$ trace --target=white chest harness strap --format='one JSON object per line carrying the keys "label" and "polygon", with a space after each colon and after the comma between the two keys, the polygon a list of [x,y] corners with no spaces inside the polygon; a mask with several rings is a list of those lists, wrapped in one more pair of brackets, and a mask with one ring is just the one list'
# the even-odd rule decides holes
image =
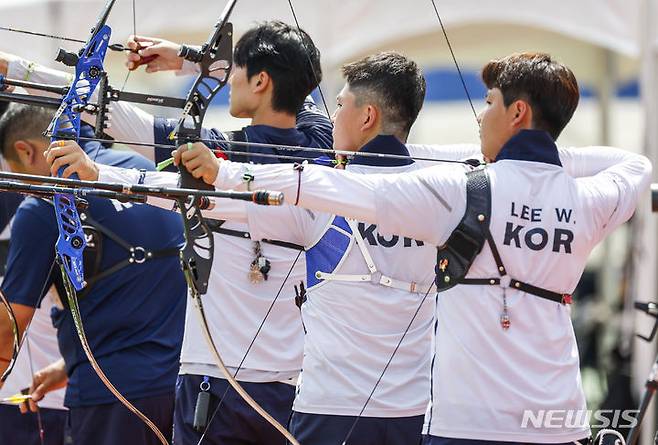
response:
{"label": "white chest harness strap", "polygon": [[315,274],[316,278],[329,281],[360,282],[370,282],[379,284],[388,287],[394,288],[413,293],[421,292],[418,283],[398,280],[387,276],[378,271],[376,266],[367,248],[364,240],[359,231],[357,222],[354,219],[345,219],[350,228],[353,236],[370,273],[368,274],[343,274],[329,273],[318,271]]}

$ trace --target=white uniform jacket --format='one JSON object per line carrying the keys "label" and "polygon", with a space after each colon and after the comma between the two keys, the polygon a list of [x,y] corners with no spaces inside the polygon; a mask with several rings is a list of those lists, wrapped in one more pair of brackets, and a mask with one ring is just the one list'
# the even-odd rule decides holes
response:
{"label": "white uniform jacket", "polygon": [[[253,239],[274,239],[297,243],[305,247],[308,297],[302,307],[302,317],[306,333],[304,347],[303,369],[293,409],[298,412],[333,415],[357,416],[366,403],[365,417],[404,417],[424,415],[429,398],[431,346],[435,299],[433,292],[435,248],[425,243],[404,237],[382,235],[375,224],[367,224],[331,214],[314,212],[289,206],[273,207],[246,205],[241,201],[221,200],[212,212],[216,218],[238,218],[247,221]],[[373,153],[409,156],[408,149],[393,136],[378,136],[364,146],[347,167],[349,171],[360,174],[390,174],[414,171],[422,167],[410,159],[368,157]],[[387,369],[386,364],[404,335],[404,339]],[[371,399],[367,399],[376,384],[376,389]]]}
{"label": "white uniform jacket", "polygon": [[[498,286],[459,285],[439,294],[437,310],[437,327],[433,356],[431,403],[426,418],[426,431],[433,436],[536,443],[558,443],[581,439],[590,433],[585,421],[569,422],[555,428],[523,422],[524,411],[531,410],[535,416],[539,410],[585,411],[586,407],[579,372],[578,352],[567,306],[511,289]],[[601,239],[631,216],[639,199],[650,183],[651,165],[645,157],[611,149],[602,149],[613,162],[593,176],[574,179],[561,166],[555,145],[546,132],[524,130],[511,139],[502,150],[495,163],[487,167],[492,189],[491,233],[510,277],[551,291],[570,294],[576,287],[590,252]],[[412,173],[392,175],[361,175],[309,166],[300,175],[289,166],[265,166],[253,168],[254,187],[283,191],[288,202],[316,211],[333,212],[378,225],[380,233],[396,234],[440,246],[446,241],[461,219],[465,211],[466,177],[464,170],[451,165],[422,169]],[[240,189],[243,165],[223,161],[215,186],[221,189]],[[468,278],[497,277],[497,268],[489,248],[485,246],[470,270]],[[505,294],[512,325],[504,331],[499,322]]]}

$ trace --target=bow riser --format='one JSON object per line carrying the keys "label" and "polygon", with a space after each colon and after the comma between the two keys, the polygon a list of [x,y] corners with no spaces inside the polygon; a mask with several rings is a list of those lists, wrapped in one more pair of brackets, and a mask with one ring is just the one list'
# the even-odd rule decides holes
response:
{"label": "bow riser", "polygon": [[[202,124],[212,100],[227,83],[232,67],[232,23],[225,23],[222,29],[217,32],[216,39],[212,45],[204,45],[203,54],[199,61],[201,72],[188,94],[188,100],[183,110],[183,116],[179,121],[173,135],[179,145],[186,142],[199,140],[201,136]],[[194,60],[197,58],[189,56]]]}
{"label": "bow riser", "polygon": [[184,227],[185,243],[180,252],[180,258],[181,264],[184,274],[189,286],[196,290],[196,292],[202,295],[207,292],[210,273],[214,257],[214,246],[213,235],[209,228],[203,219],[198,205],[199,199],[179,199],[177,202],[182,216],[184,220]]}
{"label": "bow riser", "polygon": [[[183,45],[181,53],[188,59],[199,63],[201,72],[190,90],[182,116],[171,136],[179,146],[187,142],[194,142],[201,139],[202,124],[212,100],[227,83],[232,66],[233,29],[227,18],[235,3],[233,0],[225,10],[217,24],[214,32],[208,42],[202,48],[200,52]],[[202,218],[199,199],[189,201],[178,200],[178,204],[184,221],[185,243],[181,251],[181,264],[189,285],[202,295],[206,294],[214,256],[214,236]],[[207,184],[200,179],[195,178],[184,168],[180,168],[180,186],[184,188],[193,188],[201,190],[214,190],[214,186]]]}
{"label": "bow riser", "polygon": [[77,292],[85,287],[83,260],[82,253],[87,244],[78,212],[75,205],[75,198],[69,194],[54,194],[55,212],[59,231],[59,235],[56,244],[56,252],[58,261],[65,271]]}
{"label": "bow riser", "polygon": [[76,66],[76,74],[75,79],[47,131],[52,135],[52,140],[76,138],[79,134],[81,122],[80,114],[87,106],[90,98],[101,80],[103,69],[103,62],[108,48],[111,31],[109,25],[105,25],[95,35],[83,52],[84,56],[79,61]]}
{"label": "bow riser", "polygon": [[[81,122],[81,113],[87,105],[90,98],[100,81],[103,70],[103,62],[108,48],[111,31],[110,26],[104,25],[98,29],[82,52],[83,56],[76,65],[76,74],[75,79],[56,114],[47,131],[52,134],[51,142],[60,139],[77,139],[79,135]],[[86,241],[79,215],[75,205],[75,199],[72,195],[64,194],[56,194],[54,198],[55,210],[59,234],[56,244],[56,249],[58,261],[67,275],[76,291],[82,290],[85,286],[83,260],[83,251],[86,246]],[[64,166],[58,172],[58,176],[62,177]]]}

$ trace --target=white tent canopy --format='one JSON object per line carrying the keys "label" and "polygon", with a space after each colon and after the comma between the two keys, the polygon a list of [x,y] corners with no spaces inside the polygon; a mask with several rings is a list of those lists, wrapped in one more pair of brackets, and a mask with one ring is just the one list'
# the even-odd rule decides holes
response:
{"label": "white tent canopy", "polygon": [[[475,24],[515,24],[547,30],[631,56],[638,55],[640,0],[581,0],[577,2],[562,0],[548,2],[541,0],[498,0],[494,2],[478,0],[440,0],[435,3],[447,28]],[[299,0],[293,3],[301,26],[311,33],[318,46],[322,49],[325,63],[332,65],[383,44],[435,32],[439,25],[430,0],[353,0],[347,1],[325,0]],[[3,0],[0,4],[0,25],[69,35],[83,39],[105,2],[100,0]],[[225,3],[208,0],[196,0],[192,2],[141,0],[136,2],[137,30],[142,33],[171,34],[192,33],[196,30],[209,30],[219,15]],[[242,0],[237,3],[231,18],[237,30],[244,29],[255,21],[277,18],[292,23],[292,15],[286,0],[266,1]],[[117,37],[124,38],[132,32],[132,0],[117,0],[109,20]],[[26,41],[23,36],[2,34],[2,48]],[[40,41],[34,41],[34,50],[40,46]]]}

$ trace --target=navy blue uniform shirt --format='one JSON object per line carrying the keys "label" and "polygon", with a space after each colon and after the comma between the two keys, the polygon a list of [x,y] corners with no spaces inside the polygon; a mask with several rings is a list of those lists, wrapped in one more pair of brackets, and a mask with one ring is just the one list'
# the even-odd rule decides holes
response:
{"label": "navy blue uniform shirt", "polygon": [[[333,144],[332,135],[332,125],[328,117],[319,110],[309,96],[296,116],[296,127],[287,129],[277,128],[265,125],[252,125],[242,128],[247,142],[280,144],[331,149]],[[292,150],[278,149],[274,147],[263,147],[235,145],[230,147],[230,151],[249,152],[248,161],[260,164],[300,162],[304,159],[290,159],[258,156],[259,153],[273,155],[294,156],[298,158],[310,159],[319,158],[319,153],[301,150]],[[156,117],[154,124],[154,130],[155,142],[159,144],[171,144],[169,136],[176,126],[178,121],[174,119],[168,119]],[[219,141],[226,140],[223,133],[215,129],[202,129],[202,139]],[[171,150],[155,150],[156,163],[169,157]],[[207,144],[213,148],[225,148],[215,144]]]}
{"label": "navy blue uniform shirt", "polygon": [[[93,352],[101,367],[120,392],[129,398],[149,397],[174,392],[184,326],[186,286],[177,254],[164,257],[130,265],[95,283],[80,302],[83,323]],[[28,196],[17,210],[11,234],[11,243],[6,274],[1,287],[10,302],[37,307],[42,297],[41,290],[53,262],[58,231],[52,202]],[[125,204],[105,199],[89,198],[89,216],[115,233],[130,244],[154,251],[178,247],[183,243],[181,215],[143,204]],[[52,318],[58,334],[59,349],[65,360],[69,378],[65,401],[67,407],[79,407],[114,402],[115,398],[105,387],[94,372],[82,349],[69,310],[53,309]],[[153,170],[153,163],[135,153],[106,149],[96,142],[85,142],[82,147],[91,157],[104,165]],[[127,258],[129,253],[110,238],[104,237],[100,267],[101,271]],[[81,136],[94,137],[91,128],[84,126]]]}

